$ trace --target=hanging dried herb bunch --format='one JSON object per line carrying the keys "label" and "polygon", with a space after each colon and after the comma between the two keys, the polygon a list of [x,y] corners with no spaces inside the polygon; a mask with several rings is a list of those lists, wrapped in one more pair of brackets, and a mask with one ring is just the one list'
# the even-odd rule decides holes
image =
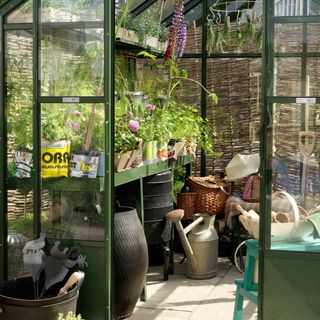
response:
{"label": "hanging dried herb bunch", "polygon": [[253,20],[255,19],[249,15],[247,15],[247,19],[245,25],[244,33],[244,37],[246,38],[252,43],[254,39],[256,33],[256,29]]}
{"label": "hanging dried herb bunch", "polygon": [[[237,52],[241,52],[245,43],[249,44],[256,47],[260,52],[262,45],[261,17],[256,17],[255,11],[249,5],[257,3],[254,1],[248,0],[245,5],[239,6],[237,10],[231,10],[227,3],[220,3],[219,6],[215,4],[210,9],[210,13],[207,19],[207,51],[210,55],[213,52],[223,52],[227,48],[231,46],[235,46]],[[231,25],[232,22],[236,25],[234,30]]]}

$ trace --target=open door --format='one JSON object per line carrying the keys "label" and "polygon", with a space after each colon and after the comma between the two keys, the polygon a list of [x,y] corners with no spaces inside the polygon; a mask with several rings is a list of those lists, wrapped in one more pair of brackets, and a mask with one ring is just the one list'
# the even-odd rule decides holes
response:
{"label": "open door", "polygon": [[[300,0],[289,1],[279,0],[271,0],[264,3],[265,30],[264,55],[264,83],[263,94],[264,102],[262,120],[262,141],[261,145],[262,169],[261,212],[263,213],[260,234],[259,313],[261,319],[291,319],[319,319],[320,311],[319,295],[320,281],[319,273],[320,267],[320,241],[318,232],[320,225],[320,147],[319,142],[320,120],[320,40],[320,2],[315,0],[306,1]],[[276,223],[274,217],[278,214],[288,220],[283,223]]]}

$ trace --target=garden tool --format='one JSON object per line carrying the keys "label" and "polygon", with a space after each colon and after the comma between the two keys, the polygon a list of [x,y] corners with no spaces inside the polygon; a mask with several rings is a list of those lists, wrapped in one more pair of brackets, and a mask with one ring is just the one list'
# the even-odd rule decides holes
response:
{"label": "garden tool", "polygon": [[316,143],[317,132],[307,131],[300,131],[299,134],[299,149],[303,157],[302,182],[301,180],[301,192],[302,196],[306,196],[307,180],[308,162],[310,155],[314,152]]}
{"label": "garden tool", "polygon": [[67,293],[69,290],[69,289],[73,287],[73,285],[77,283],[79,289],[84,279],[84,272],[80,271],[79,271],[71,274],[71,275],[64,286],[60,289],[58,295],[62,295]]}
{"label": "garden tool", "polygon": [[259,220],[260,218],[259,214],[253,210],[251,209],[248,211],[244,210],[240,205],[237,205],[236,208],[239,212],[245,216],[251,219]]}

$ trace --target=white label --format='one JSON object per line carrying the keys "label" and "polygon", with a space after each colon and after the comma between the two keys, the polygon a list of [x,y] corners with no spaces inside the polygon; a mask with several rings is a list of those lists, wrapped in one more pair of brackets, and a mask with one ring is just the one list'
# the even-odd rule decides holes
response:
{"label": "white label", "polygon": [[315,104],[316,102],[316,98],[313,98],[310,97],[306,98],[296,98],[296,103],[312,104]]}
{"label": "white label", "polygon": [[62,100],[64,103],[78,103],[80,102],[80,98],[78,97],[63,97]]}

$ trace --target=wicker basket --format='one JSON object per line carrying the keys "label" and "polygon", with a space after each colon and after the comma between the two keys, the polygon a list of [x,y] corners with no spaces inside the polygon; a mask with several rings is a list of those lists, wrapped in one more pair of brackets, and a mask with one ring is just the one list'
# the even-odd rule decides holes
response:
{"label": "wicker basket", "polygon": [[218,179],[213,176],[209,176],[205,177],[188,177],[188,183],[191,192],[197,193],[196,202],[196,211],[199,213],[208,213],[212,215],[221,213],[225,206],[228,195],[229,196],[230,192],[226,182]]}
{"label": "wicker basket", "polygon": [[184,193],[178,193],[177,196],[177,208],[179,209],[183,209],[184,211],[184,215],[183,219],[186,220],[190,220],[192,219],[192,215],[196,212],[196,201],[197,193],[193,192],[186,192]]}

